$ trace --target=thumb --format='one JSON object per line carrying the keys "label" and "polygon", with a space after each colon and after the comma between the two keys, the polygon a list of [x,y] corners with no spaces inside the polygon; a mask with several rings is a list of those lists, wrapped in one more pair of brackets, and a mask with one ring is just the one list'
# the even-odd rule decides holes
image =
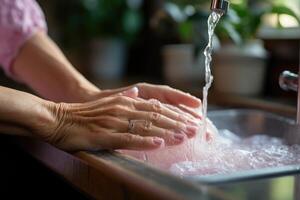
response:
{"label": "thumb", "polygon": [[134,88],[131,88],[127,90],[120,93],[118,94],[126,96],[133,98],[137,98],[138,96],[139,91],[137,87],[132,87]]}

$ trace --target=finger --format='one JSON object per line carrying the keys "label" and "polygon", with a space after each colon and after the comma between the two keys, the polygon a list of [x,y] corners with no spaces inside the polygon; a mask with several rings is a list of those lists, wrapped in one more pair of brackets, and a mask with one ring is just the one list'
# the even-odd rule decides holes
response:
{"label": "finger", "polygon": [[132,87],[134,88],[131,88],[127,90],[120,93],[118,94],[126,96],[133,98],[137,98],[138,96],[138,92],[139,92],[137,87]]}
{"label": "finger", "polygon": [[[82,115],[88,114],[92,114],[92,112],[98,112],[98,110],[102,110],[105,107],[119,105],[129,106],[133,107],[134,99],[134,98],[122,95],[120,94],[122,93],[117,93],[117,94],[107,97],[105,97],[100,100],[92,101],[93,102],[88,102],[83,105],[84,104],[79,104],[78,109],[74,108],[73,111],[79,114],[84,114]],[[131,95],[135,95],[136,91],[134,88],[132,91],[127,91],[126,94]]]}
{"label": "finger", "polygon": [[156,137],[143,137],[138,135],[134,135],[129,133],[113,133],[115,134],[111,134],[110,140],[111,142],[107,145],[106,149],[119,149],[138,150],[149,150],[158,148],[164,145],[164,141],[162,138]]}
{"label": "finger", "polygon": [[128,86],[120,88],[115,89],[103,90],[100,92],[101,93],[97,95],[97,98],[101,98],[110,96],[125,92],[133,88],[136,88],[137,91],[138,89],[137,87],[133,85],[134,86]]}
{"label": "finger", "polygon": [[[158,85],[160,86],[152,85],[148,85],[148,87],[152,87],[152,89],[155,93],[159,93],[162,95],[157,95],[161,97],[157,99],[161,100],[164,103],[172,104],[174,105],[183,104],[187,106],[193,107],[195,108],[200,106],[201,104],[201,100],[189,94],[176,89],[172,88],[168,86],[164,86]],[[151,96],[154,97],[156,96],[152,94]]]}
{"label": "finger", "polygon": [[136,135],[145,136],[154,136],[158,137],[163,138],[166,144],[169,145],[174,145],[181,144],[185,139],[186,138],[184,133],[181,131],[172,131],[170,130],[157,127],[150,122],[145,120],[131,120],[133,121],[129,122],[133,124],[129,125],[129,132]]}
{"label": "finger", "polygon": [[106,115],[92,119],[96,124],[103,128],[109,129],[112,132],[124,132],[128,131],[128,120],[120,119],[117,117]]}
{"label": "finger", "polygon": [[178,105],[178,108],[186,113],[188,113],[194,117],[198,119],[202,119],[203,118],[201,114],[196,111],[195,109],[188,107],[184,105]]}
{"label": "finger", "polygon": [[135,101],[134,104],[133,104],[136,110],[142,111],[155,112],[163,115],[171,119],[185,123],[190,120],[188,115],[186,114],[180,113],[170,109],[162,104],[157,100],[156,99],[152,99],[148,101],[143,100],[137,101]]}
{"label": "finger", "polygon": [[164,106],[165,106],[171,110],[172,110],[182,115],[188,116],[187,117],[188,119],[186,120],[192,124],[197,125],[199,124],[199,120],[203,119],[202,118],[202,116],[196,112],[199,115],[195,116],[193,112],[193,115],[192,112],[186,111],[188,112],[184,111],[183,110],[176,106],[174,106],[170,104],[164,104]]}
{"label": "finger", "polygon": [[98,97],[94,99],[98,99],[110,96],[115,95],[119,93],[123,92],[129,89],[130,89],[130,85],[129,87],[119,88],[115,89],[103,90],[96,96]]}
{"label": "finger", "polygon": [[176,121],[158,113],[154,112],[137,111],[133,111],[128,113],[128,117],[132,120],[136,120],[136,119],[149,121],[152,122],[155,126],[163,129],[167,129],[179,132],[183,132],[184,133],[190,138],[195,136],[198,130],[198,126],[191,125],[187,125],[179,121]]}
{"label": "finger", "polygon": [[206,132],[203,137],[205,138],[203,139],[207,142],[212,142],[214,139],[214,135],[212,133],[208,132]]}

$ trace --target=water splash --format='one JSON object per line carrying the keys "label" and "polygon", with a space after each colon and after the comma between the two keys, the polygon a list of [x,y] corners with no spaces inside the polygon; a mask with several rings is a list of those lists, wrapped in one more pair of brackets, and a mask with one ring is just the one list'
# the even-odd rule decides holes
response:
{"label": "water splash", "polygon": [[203,128],[202,141],[204,140],[204,136],[207,130],[207,125],[206,121],[207,115],[207,105],[208,99],[207,101],[208,92],[209,88],[210,88],[213,81],[213,77],[211,71],[212,52],[213,50],[213,40],[214,32],[215,28],[219,21],[222,15],[222,14],[213,11],[210,15],[207,22],[208,26],[208,43],[204,51],[205,61],[205,81],[206,83],[203,89],[203,101],[202,110],[204,122]]}

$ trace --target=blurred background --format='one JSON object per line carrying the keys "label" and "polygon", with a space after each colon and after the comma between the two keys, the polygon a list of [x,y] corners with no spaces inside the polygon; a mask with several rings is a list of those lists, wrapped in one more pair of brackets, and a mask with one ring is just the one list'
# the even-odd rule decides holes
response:
{"label": "blurred background", "polygon": [[[202,53],[207,42],[207,20],[209,13],[210,0],[50,0],[38,0],[46,16],[50,36],[57,43],[74,66],[90,80],[102,89],[119,87],[139,82],[147,82],[159,84],[166,84],[201,97],[204,84],[204,58]],[[265,105],[269,106],[270,102],[283,103],[292,107],[294,115],[297,98],[297,93],[282,91],[279,86],[278,81],[279,74],[284,70],[289,70],[298,74],[300,54],[300,0],[232,0],[227,16],[223,16],[216,30],[212,68],[214,82],[209,94],[209,106],[227,104],[236,107],[243,104],[249,106],[257,103],[251,103],[248,99],[261,100],[267,103],[257,105]],[[29,193],[33,189],[41,191],[48,189],[41,182],[51,183],[53,191],[69,191],[73,194],[73,190],[56,180],[52,180],[52,174],[48,176],[44,169],[31,166],[32,158],[27,158],[16,160],[20,156],[20,152],[15,153],[9,144],[4,139],[1,152],[12,151],[13,153],[8,155],[6,160],[11,160],[2,171],[6,172],[13,169],[16,178],[12,179],[10,175],[3,179],[6,185],[16,188],[16,182]],[[275,199],[292,199],[291,194],[293,179],[271,185]],[[0,75],[0,85],[28,91],[29,89],[7,78],[1,70]],[[27,183],[28,178],[36,182],[36,186]],[[246,192],[236,189],[239,194],[246,196]],[[73,196],[79,199],[79,193]],[[24,163],[31,164],[25,168]],[[50,195],[63,194],[59,192]],[[22,164],[22,171],[18,168]],[[4,180],[13,180],[8,183]]]}
{"label": "blurred background", "polygon": [[[103,89],[122,86],[138,82],[146,82],[170,85],[201,97],[204,80],[204,58],[202,53],[207,42],[207,20],[209,13],[210,0],[63,0],[38,0],[46,16],[50,35],[58,44],[76,68],[90,80]],[[214,43],[214,50],[212,71],[215,79],[209,98],[216,99],[223,95],[232,95],[268,99],[295,104],[296,93],[282,91],[278,85],[278,76],[284,70],[288,70],[298,73],[299,64],[300,34],[300,0],[231,0],[230,8],[226,16],[222,18],[217,28]],[[1,77],[2,82],[8,80]]]}

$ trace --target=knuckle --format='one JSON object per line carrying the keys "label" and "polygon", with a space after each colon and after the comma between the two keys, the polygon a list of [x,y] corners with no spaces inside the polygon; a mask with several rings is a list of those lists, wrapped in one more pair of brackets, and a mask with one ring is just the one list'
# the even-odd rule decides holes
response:
{"label": "knuckle", "polygon": [[153,110],[158,113],[162,113],[162,105],[159,101],[155,99],[151,99],[150,102],[152,107],[152,111]]}
{"label": "knuckle", "polygon": [[124,96],[116,96],[115,99],[116,102],[122,103],[124,100]]}
{"label": "knuckle", "polygon": [[127,96],[120,96],[122,97],[121,102],[125,104],[131,103],[130,102],[131,98]]}
{"label": "knuckle", "polygon": [[131,106],[132,104],[132,99],[130,97],[124,96],[117,96],[115,102],[119,104]]}
{"label": "knuckle", "polygon": [[182,115],[184,114],[176,113],[176,115],[175,119],[179,121],[185,122],[186,124],[187,119]]}
{"label": "knuckle", "polygon": [[143,87],[149,85],[149,84],[145,82],[140,82],[142,83],[138,83],[137,86],[139,87]]}
{"label": "knuckle", "polygon": [[149,133],[152,129],[152,122],[148,121],[144,121],[146,122],[143,122],[140,128],[141,128],[141,132],[142,131],[145,133]]}
{"label": "knuckle", "polygon": [[135,135],[130,134],[126,134],[124,137],[124,141],[127,143],[132,143],[135,139],[136,138]]}
{"label": "knuckle", "polygon": [[155,112],[151,112],[149,113],[150,117],[149,117],[151,121],[155,122],[159,122],[162,117],[161,114]]}
{"label": "knuckle", "polygon": [[168,138],[172,135],[171,131],[167,130],[168,129],[163,129],[162,132],[162,134],[164,138]]}
{"label": "knuckle", "polygon": [[184,130],[185,129],[185,125],[182,123],[178,121],[175,121],[175,125],[176,129],[180,130]]}
{"label": "knuckle", "polygon": [[117,103],[122,103],[126,100],[124,100],[126,97],[122,95],[118,95],[114,97],[114,102]]}

